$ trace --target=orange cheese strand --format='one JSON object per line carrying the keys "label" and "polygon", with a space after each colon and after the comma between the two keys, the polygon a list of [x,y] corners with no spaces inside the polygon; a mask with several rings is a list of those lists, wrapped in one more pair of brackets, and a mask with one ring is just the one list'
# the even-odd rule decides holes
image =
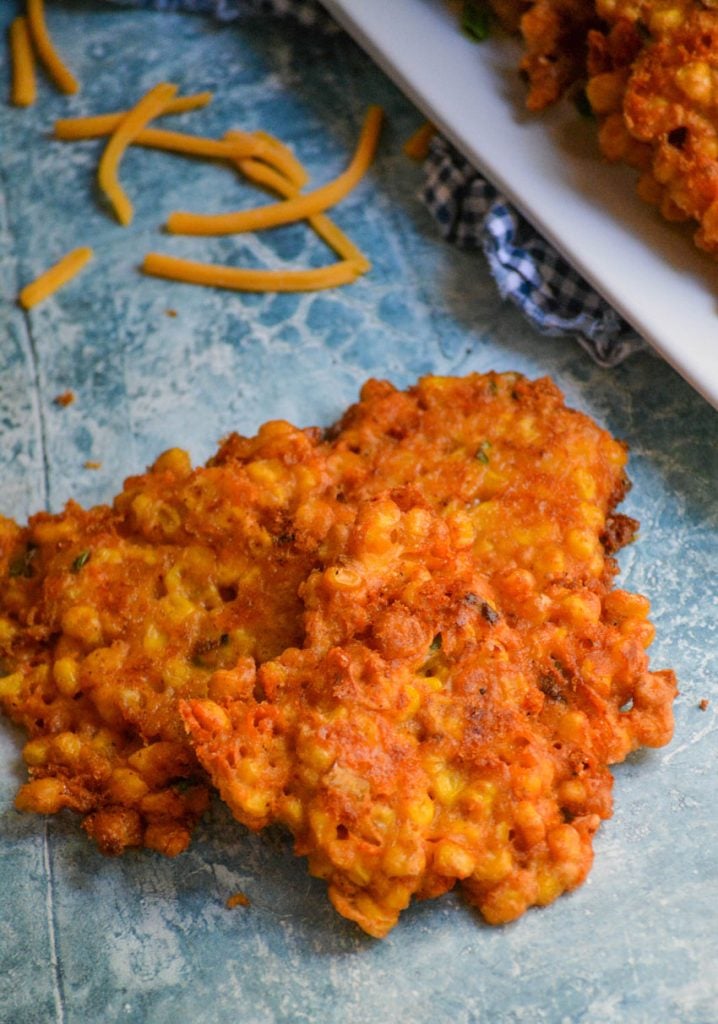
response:
{"label": "orange cheese strand", "polygon": [[[372,266],[358,248],[326,214],[317,214],[308,218],[308,222],[320,238],[324,241],[343,259],[352,261],[355,265],[358,273],[366,273]],[[248,179],[273,191],[287,198],[292,198],[298,194],[298,189],[273,168],[256,159],[250,158],[237,161],[238,168]]]}
{"label": "orange cheese strand", "polygon": [[36,99],[35,63],[27,21],[24,17],[16,17],[11,24],[9,34],[12,68],[11,103],[17,106],[28,106],[33,104]]}
{"label": "orange cheese strand", "polygon": [[191,156],[195,156],[213,159],[235,159],[246,156],[252,156],[263,152],[263,145],[249,136],[243,140],[220,140],[154,128],[145,128],[137,135],[132,144],[169,151]]}
{"label": "orange cheese strand", "polygon": [[101,189],[113,207],[121,225],[129,225],[133,216],[133,206],[121,187],[117,175],[119,164],[126,149],[151,120],[161,112],[174,97],[177,91],[177,86],[170,83],[159,83],[145,94],[133,109],[123,116],[114,130],[101,157],[98,169],[98,182]]}
{"label": "orange cheese strand", "polygon": [[54,47],[46,25],[44,7],[44,0],[27,0],[26,12],[28,24],[37,55],[50,76],[61,91],[67,94],[73,94],[79,91],[79,84]]}
{"label": "orange cheese strand", "polygon": [[[308,182],[309,176],[301,162],[297,159],[288,147],[278,139],[270,134],[263,131],[255,131],[254,136],[270,147],[262,158],[274,166],[293,184],[300,190]],[[235,132],[228,132],[225,137],[232,138]]]}
{"label": "orange cheese strand", "polygon": [[[97,138],[110,134],[130,111],[125,110],[117,112],[82,117],[59,119],[54,123],[54,138],[69,141]],[[196,110],[204,107],[212,101],[213,94],[208,91],[182,97],[178,97],[170,102],[162,113],[164,115],[177,114]]]}
{"label": "orange cheese strand", "polygon": [[259,270],[210,264],[181,259],[157,253],[149,253],[144,259],[140,270],[150,275],[188,283],[251,292],[296,292],[321,290],[353,282],[357,276],[357,269],[353,261],[345,260],[322,268],[299,270]]}
{"label": "orange cheese strand", "polygon": [[166,227],[172,233],[196,235],[218,235],[260,230],[300,220],[321,212],[334,205],[347,195],[358,182],[371,164],[378,142],[383,114],[379,107],[371,106],[368,111],[356,151],[348,168],[334,180],[310,192],[281,202],[250,210],[225,214],[203,215],[178,211],[170,214]]}
{"label": "orange cheese strand", "polygon": [[436,133],[436,127],[430,122],[426,120],[417,130],[404,144],[403,149],[406,156],[413,160],[420,161],[424,160],[428,155],[430,143]]}
{"label": "orange cheese strand", "polygon": [[22,289],[19,295],[18,299],[23,308],[29,309],[48,297],[73,278],[89,261],[93,256],[93,250],[89,247],[80,247],[68,253],[59,261]]}

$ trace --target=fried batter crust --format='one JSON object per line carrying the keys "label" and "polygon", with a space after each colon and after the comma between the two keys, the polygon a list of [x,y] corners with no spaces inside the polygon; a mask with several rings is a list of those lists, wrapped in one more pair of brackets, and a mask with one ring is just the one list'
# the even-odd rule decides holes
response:
{"label": "fried batter crust", "polygon": [[245,676],[244,693],[232,701],[189,700],[181,707],[199,757],[237,818],[254,830],[276,821],[289,827],[312,872],[327,879],[333,906],[373,936],[385,936],[411,898],[437,896],[461,880],[469,898],[491,924],[510,921],[532,904],[544,904],[583,881],[591,865],[593,832],[611,812],[611,765],[641,745],[658,746],[670,740],[675,680],[671,672],[650,673],[645,650],[653,635],[646,599],[610,588],[615,566],[602,547],[603,536],[613,551],[636,526],[610,513],[625,491],[625,449],[584,416],[567,410],[552,383],[492,374],[461,379],[428,377],[406,392],[372,381],[330,436],[330,461],[345,505],[357,509],[353,524],[332,533],[324,558],[303,587],[305,642]]}
{"label": "fried batter crust", "polygon": [[261,662],[302,641],[301,606],[297,588],[316,562],[316,548],[330,522],[341,522],[343,508],[330,512],[320,498],[327,477],[317,431],[299,431],[284,422],[267,423],[255,439],[243,439],[232,463],[192,470],[186,453],[176,449],[163,454],[147,474],[129,479],[112,506],[84,510],[71,502],[61,515],[37,514],[23,530],[4,520],[0,527],[0,574],[6,579],[0,603],[0,701],[6,713],[29,732],[24,754],[32,779],[17,796],[17,807],[49,814],[67,806],[85,815],[84,827],[105,853],[118,854],[127,846],[145,845],[172,856],[185,848],[196,820],[206,806],[208,791],[177,714],[177,696],[226,695],[221,672],[251,658]]}
{"label": "fried batter crust", "polygon": [[436,896],[459,881],[489,922],[502,923],[580,883],[591,866],[591,835],[611,810],[611,765],[641,745],[658,746],[670,739],[675,681],[671,672],[650,673],[645,651],[653,635],[646,599],[611,588],[616,569],[611,553],[632,537],[636,523],[612,512],[627,490],[625,447],[585,416],[566,408],[560,391],[547,379],[530,382],[516,374],[474,374],[465,378],[427,377],[404,392],[383,381],[368,381],[358,401],[326,435],[271,421],[253,439],[230,435],[206,467],[192,470],[185,452],[170,450],[144,475],[129,479],[112,506],[84,510],[71,502],[61,515],[38,514],[24,529],[0,520],[0,571],[7,582],[0,601],[0,697],[5,711],[31,735],[23,753],[33,778],[18,795],[19,808],[50,813],[67,806],[85,815],[84,827],[106,854],[141,844],[171,855],[183,850],[208,798],[203,765],[237,817],[253,829],[277,821],[290,828],[312,871],[327,879],[333,905],[372,935],[385,935],[412,896]]}

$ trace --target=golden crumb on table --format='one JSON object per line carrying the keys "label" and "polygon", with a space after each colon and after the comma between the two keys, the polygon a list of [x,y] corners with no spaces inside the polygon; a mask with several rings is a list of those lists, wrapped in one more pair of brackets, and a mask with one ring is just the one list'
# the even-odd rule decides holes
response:
{"label": "golden crumb on table", "polygon": [[57,395],[53,400],[53,403],[61,407],[66,407],[76,401],[76,397],[73,391],[67,390]]}
{"label": "golden crumb on table", "polygon": [[710,701],[706,698],[702,698],[699,702],[698,706],[701,711],[706,711],[710,705]]}
{"label": "golden crumb on table", "polygon": [[244,907],[249,907],[251,904],[250,898],[244,893],[239,891],[229,897],[226,902],[227,909],[233,909],[239,906]]}
{"label": "golden crumb on table", "polygon": [[290,830],[312,873],[326,879],[332,904],[371,935],[384,936],[413,897],[436,897],[459,882],[489,923],[504,923],[582,883],[592,863],[592,835],[612,810],[610,766],[640,746],[659,746],[671,739],[674,674],[649,670],[646,649],[653,637],[647,599],[613,587],[616,549],[632,539],[638,524],[613,510],[626,492],[626,448],[584,415],[568,409],[551,381],[494,374],[427,378],[405,391],[371,380],[334,428],[325,432],[269,421],[253,439],[230,434],[208,465],[193,470],[181,449],[166,451],[146,474],[129,479],[112,506],[84,510],[71,502],[59,517],[40,512],[25,529],[0,521],[0,570],[8,582],[0,601],[0,703],[30,734],[24,753],[32,779],[19,791],[18,807],[48,814],[68,806],[85,815],[85,828],[107,854],[141,844],[172,856],[184,848],[208,798],[205,770],[238,819],[254,830],[276,821]]}
{"label": "golden crumb on table", "polygon": [[102,468],[102,462],[97,460],[86,460],[83,464],[83,468],[90,470],[98,470]]}

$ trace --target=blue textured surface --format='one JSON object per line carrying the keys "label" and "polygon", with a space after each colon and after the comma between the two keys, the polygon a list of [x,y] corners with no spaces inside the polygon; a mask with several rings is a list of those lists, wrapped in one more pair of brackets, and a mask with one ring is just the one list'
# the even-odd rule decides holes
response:
{"label": "blue textured surface", "polygon": [[[254,22],[224,27],[193,17],[101,9],[91,4],[63,3],[49,9],[52,33],[84,85],[77,98],[59,97],[43,80],[34,109],[0,109],[0,512],[21,520],[40,507],[58,509],[70,494],[87,504],[110,498],[123,476],[144,466],[165,446],[179,443],[202,461],[230,428],[251,432],[266,418],[283,416],[301,424],[332,422],[368,375],[384,375],[403,386],[425,371],[457,373],[494,368],[553,375],[569,399],[631,444],[633,488],[624,509],[644,522],[641,538],[622,557],[624,583],[652,596],[658,636],[652,651],[655,667],[675,666],[681,682],[675,742],[663,751],[642,754],[616,770],[616,815],[599,831],[595,868],[583,889],[502,929],[489,929],[455,896],[412,907],[386,941],[369,940],[331,910],[320,882],[309,879],[281,833],[250,836],[216,803],[188,852],[173,862],[143,852],[108,861],[87,844],[75,818],[19,816],[11,805],[22,772],[19,731],[0,729],[0,1022],[82,1024],[87,1021],[336,1022],[615,1024],[653,1021],[712,1024],[718,1021],[718,807],[715,799],[718,758],[717,620],[718,538],[718,417],[667,365],[645,353],[610,372],[598,370],[573,343],[540,339],[515,310],[500,303],[482,257],[462,254],[441,243],[415,196],[419,172],[401,155],[401,143],[419,121],[414,111],[348,40]],[[374,272],[353,287],[313,296],[242,297],[142,278],[134,268],[149,249],[245,263],[322,262],[326,254],[301,226],[281,229],[256,239],[186,239],[163,237],[157,228],[171,208],[216,209],[257,201],[227,169],[138,150],[127,155],[121,174],[136,204],[136,222],[124,231],[101,209],[92,183],[99,143],[65,145],[46,139],[54,117],[125,106],[159,78],[218,91],[211,108],[177,120],[198,132],[220,133],[230,126],[264,127],[290,142],[319,182],[344,166],[367,102],[380,101],[390,118],[376,169],[335,215],[374,261]],[[26,317],[13,303],[18,288],[73,244],[94,244],[97,258],[78,280]],[[227,911],[224,900],[239,888],[251,896],[251,908]],[[78,401],[62,410],[51,399],[69,387]],[[85,459],[101,460],[101,471],[83,470]],[[14,4],[4,3],[0,18],[9,21]]]}

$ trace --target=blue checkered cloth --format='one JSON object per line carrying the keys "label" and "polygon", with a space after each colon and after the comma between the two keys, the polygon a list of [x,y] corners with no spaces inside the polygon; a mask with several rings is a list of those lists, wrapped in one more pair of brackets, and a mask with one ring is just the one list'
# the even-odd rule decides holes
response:
{"label": "blue checkered cloth", "polygon": [[[483,251],[502,297],[513,301],[543,335],[575,338],[600,366],[613,367],[645,345],[635,331],[513,207],[510,203],[441,136],[434,137],[424,167],[424,184],[420,195],[446,239],[464,248]],[[123,5],[169,11],[190,11],[211,14],[223,21],[259,15],[287,16],[306,26],[335,32],[337,28],[316,0],[110,0]]]}

